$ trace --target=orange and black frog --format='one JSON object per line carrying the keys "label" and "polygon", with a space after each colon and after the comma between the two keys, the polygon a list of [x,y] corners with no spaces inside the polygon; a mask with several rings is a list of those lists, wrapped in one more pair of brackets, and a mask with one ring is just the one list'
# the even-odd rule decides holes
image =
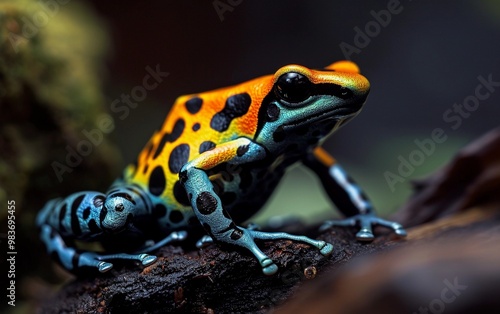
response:
{"label": "orange and black frog", "polygon": [[[401,225],[377,217],[371,204],[363,192],[326,151],[320,147],[325,139],[357,115],[362,108],[370,89],[369,81],[360,74],[357,65],[349,61],[341,61],[319,70],[297,65],[286,65],[273,74],[260,77],[237,85],[208,92],[182,96],[177,99],[161,128],[152,137],[140,153],[136,162],[127,167],[120,178],[114,182],[106,194],[91,191],[77,192],[65,198],[49,201],[37,216],[37,224],[41,229],[41,238],[50,253],[56,256],[61,264],[70,271],[92,266],[102,272],[113,268],[112,259],[133,259],[148,265],[156,261],[156,256],[150,254],[161,246],[185,239],[192,228],[203,228],[206,234],[198,244],[212,241],[232,244],[249,250],[257,259],[265,275],[273,275],[278,269],[274,262],[259,249],[254,240],[267,241],[285,239],[306,243],[316,248],[324,255],[332,254],[333,246],[323,241],[281,232],[265,232],[252,228],[245,228],[240,225],[259,211],[270,196],[287,168],[297,163],[302,163],[317,175],[332,201],[348,218],[342,220],[325,222],[323,228],[334,226],[358,226],[357,239],[368,242],[374,238],[372,227],[375,223],[392,229],[400,236],[407,234]],[[77,250],[69,245],[74,240],[103,241],[106,245],[106,253]]]}

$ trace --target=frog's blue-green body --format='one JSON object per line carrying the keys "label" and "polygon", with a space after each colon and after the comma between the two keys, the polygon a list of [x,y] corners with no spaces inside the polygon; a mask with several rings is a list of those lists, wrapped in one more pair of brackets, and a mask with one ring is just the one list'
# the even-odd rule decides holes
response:
{"label": "frog's blue-green body", "polygon": [[[265,274],[274,274],[278,268],[257,246],[254,240],[288,239],[307,243],[319,249],[324,256],[332,253],[332,245],[323,241],[282,233],[268,233],[238,226],[257,212],[266,201],[290,165],[301,162],[317,174],[330,197],[340,210],[350,217],[344,220],[325,222],[324,228],[334,225],[349,226],[359,224],[361,228],[357,235],[360,240],[373,240],[372,224],[380,224],[393,229],[400,235],[405,235],[405,231],[399,224],[383,220],[375,216],[372,206],[361,191],[334,160],[319,146],[324,139],[359,113],[369,92],[369,83],[360,73],[356,65],[347,61],[341,61],[321,70],[313,70],[297,65],[284,66],[273,75],[265,76],[234,86],[178,98],[161,129],[155,133],[139,156],[136,163],[129,166],[106,194],[91,191],[75,193],[63,199],[52,200],[43,208],[37,218],[37,223],[41,230],[41,237],[50,252],[55,254],[63,266],[69,270],[77,270],[83,267],[97,267],[101,273],[112,268],[111,259],[135,259],[146,265],[153,263],[157,258],[149,253],[168,243],[185,239],[190,227],[202,226],[208,235],[200,242],[215,241],[233,244],[250,250],[258,260]],[[67,244],[74,239],[105,242],[109,255],[86,251],[78,251]]]}

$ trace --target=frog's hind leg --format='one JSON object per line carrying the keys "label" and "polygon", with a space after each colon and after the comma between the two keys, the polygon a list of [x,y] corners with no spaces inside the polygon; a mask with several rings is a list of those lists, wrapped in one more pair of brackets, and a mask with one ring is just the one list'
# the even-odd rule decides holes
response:
{"label": "frog's hind leg", "polygon": [[67,246],[61,235],[50,226],[46,224],[40,225],[41,231],[41,238],[46,246],[49,253],[57,256],[61,265],[70,271],[78,271],[86,267],[97,268],[102,273],[109,271],[113,268],[113,264],[106,261],[116,259],[130,259],[139,261],[146,266],[152,264],[158,257],[146,254],[127,254],[123,253],[107,255],[100,255],[93,252],[77,250],[71,247]]}

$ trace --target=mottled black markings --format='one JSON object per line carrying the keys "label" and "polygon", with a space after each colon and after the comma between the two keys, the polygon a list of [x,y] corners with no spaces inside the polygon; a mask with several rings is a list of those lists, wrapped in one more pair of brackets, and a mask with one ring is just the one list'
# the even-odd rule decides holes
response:
{"label": "mottled black markings", "polygon": [[181,118],[179,118],[174,125],[172,132],[170,135],[169,142],[175,142],[182,134],[184,130],[185,126],[185,121]]}
{"label": "mottled black markings", "polygon": [[158,147],[154,154],[153,159],[156,159],[161,153],[164,147],[167,142],[173,143],[174,142],[181,136],[184,131],[185,126],[185,122],[184,119],[180,118],[175,122],[173,129],[171,133],[165,133],[162,138]]}
{"label": "mottled black markings", "polygon": [[181,211],[177,210],[172,210],[169,215],[169,220],[173,223],[178,223],[184,220],[184,216]]}
{"label": "mottled black markings", "polygon": [[247,153],[249,149],[249,145],[242,145],[237,148],[237,156],[240,157],[241,157]]}
{"label": "mottled black markings", "polygon": [[135,205],[136,205],[136,203],[133,199],[131,195],[130,195],[126,193],[120,192],[118,193],[117,193],[109,195],[109,198],[114,198],[119,197],[123,198],[127,200]]}
{"label": "mottled black markings", "polygon": [[185,183],[186,182],[188,178],[187,171],[185,170],[179,173],[179,180],[181,183]]}
{"label": "mottled black markings", "polygon": [[143,204],[149,205],[149,204],[146,199],[145,200],[144,194],[141,187],[136,184],[133,184],[135,185],[125,187],[127,190],[133,193],[140,198]]}
{"label": "mottled black markings", "polygon": [[96,222],[95,219],[91,219],[88,224],[88,226],[91,232],[94,233],[99,233],[101,231]]}
{"label": "mottled black markings", "polygon": [[174,185],[173,192],[175,198],[178,203],[185,206],[189,206],[190,204],[189,200],[188,199],[187,194],[185,189],[180,182],[181,181],[176,181]]}
{"label": "mottled black markings", "polygon": [[85,220],[87,220],[89,218],[91,210],[90,207],[88,207],[84,209],[82,214],[82,218]]}
{"label": "mottled black markings", "polygon": [[77,236],[81,234],[81,228],[79,222],[78,215],[77,211],[85,196],[86,195],[79,195],[73,202],[71,208],[71,227],[73,234]]}
{"label": "mottled black markings", "polygon": [[145,164],[143,168],[143,174],[146,174],[149,168],[149,164]]}
{"label": "mottled black markings", "polygon": [[187,111],[191,113],[192,114],[196,114],[201,108],[203,101],[201,98],[197,97],[193,97],[185,103],[185,104]]}
{"label": "mottled black markings", "polygon": [[231,230],[235,230],[238,229],[238,228],[234,222],[235,221],[231,221],[227,227],[216,232],[219,234],[222,234],[226,232]]}
{"label": "mottled black markings", "polygon": [[61,232],[65,232],[66,230],[66,229],[63,224],[63,222],[64,222],[67,210],[67,204],[65,203],[62,204],[59,210],[59,229]]}
{"label": "mottled black markings", "polygon": [[243,231],[237,228],[231,233],[230,237],[232,240],[236,240],[240,239],[243,235]]}
{"label": "mottled black markings", "polygon": [[200,154],[204,152],[212,149],[215,148],[216,144],[214,142],[210,141],[205,141],[203,142],[202,142],[199,148],[199,152]]}
{"label": "mottled black markings", "polygon": [[247,93],[240,93],[242,94],[237,94],[230,97],[226,100],[225,107],[219,112],[214,115],[211,120],[210,124],[211,128],[217,131],[222,132],[226,131],[229,127],[230,124],[233,119],[243,116],[247,113],[251,104],[251,96]]}
{"label": "mottled black markings", "polygon": [[151,153],[154,146],[152,142],[149,142],[146,147],[146,152],[147,150],[146,157],[144,158],[148,159]]}
{"label": "mottled black markings", "polygon": [[201,126],[200,127],[200,123],[196,123],[192,126],[192,130],[196,132],[197,131],[199,130]]}
{"label": "mottled black markings", "polygon": [[184,165],[188,162],[190,150],[190,146],[187,144],[180,144],[174,148],[171,153],[168,162],[169,168],[171,172],[175,174],[179,172]]}
{"label": "mottled black markings", "polygon": [[162,204],[156,204],[153,209],[152,213],[155,218],[160,218],[165,216],[167,212],[167,208]]}
{"label": "mottled black markings", "polygon": [[273,134],[273,140],[276,142],[280,142],[284,140],[285,138],[285,134],[284,130],[282,126],[279,126]]}
{"label": "mottled black markings", "polygon": [[217,201],[211,193],[205,191],[200,193],[196,199],[196,205],[199,212],[204,215],[207,215],[211,214],[216,211],[218,205]]}
{"label": "mottled black markings", "polygon": [[278,120],[280,114],[280,110],[278,106],[276,104],[272,103],[271,102],[268,106],[267,111],[267,121],[272,122]]}
{"label": "mottled black markings", "polygon": [[162,137],[162,139],[161,139],[157,149],[156,150],[154,155],[153,156],[153,160],[157,158],[161,153],[165,145],[169,140],[170,136],[170,133],[165,133]]}
{"label": "mottled black markings", "polygon": [[167,184],[165,174],[162,166],[158,165],[153,170],[150,175],[149,179],[148,188],[150,193],[156,196],[158,196],[162,194],[165,189]]}

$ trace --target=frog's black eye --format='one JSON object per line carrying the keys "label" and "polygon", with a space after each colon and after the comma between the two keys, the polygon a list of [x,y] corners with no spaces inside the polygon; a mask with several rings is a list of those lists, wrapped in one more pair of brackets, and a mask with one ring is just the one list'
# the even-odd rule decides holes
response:
{"label": "frog's black eye", "polygon": [[275,91],[278,97],[290,103],[296,103],[301,102],[308,98],[310,95],[312,84],[307,77],[299,73],[294,72],[290,72],[284,74],[280,76],[276,82],[275,87]]}

